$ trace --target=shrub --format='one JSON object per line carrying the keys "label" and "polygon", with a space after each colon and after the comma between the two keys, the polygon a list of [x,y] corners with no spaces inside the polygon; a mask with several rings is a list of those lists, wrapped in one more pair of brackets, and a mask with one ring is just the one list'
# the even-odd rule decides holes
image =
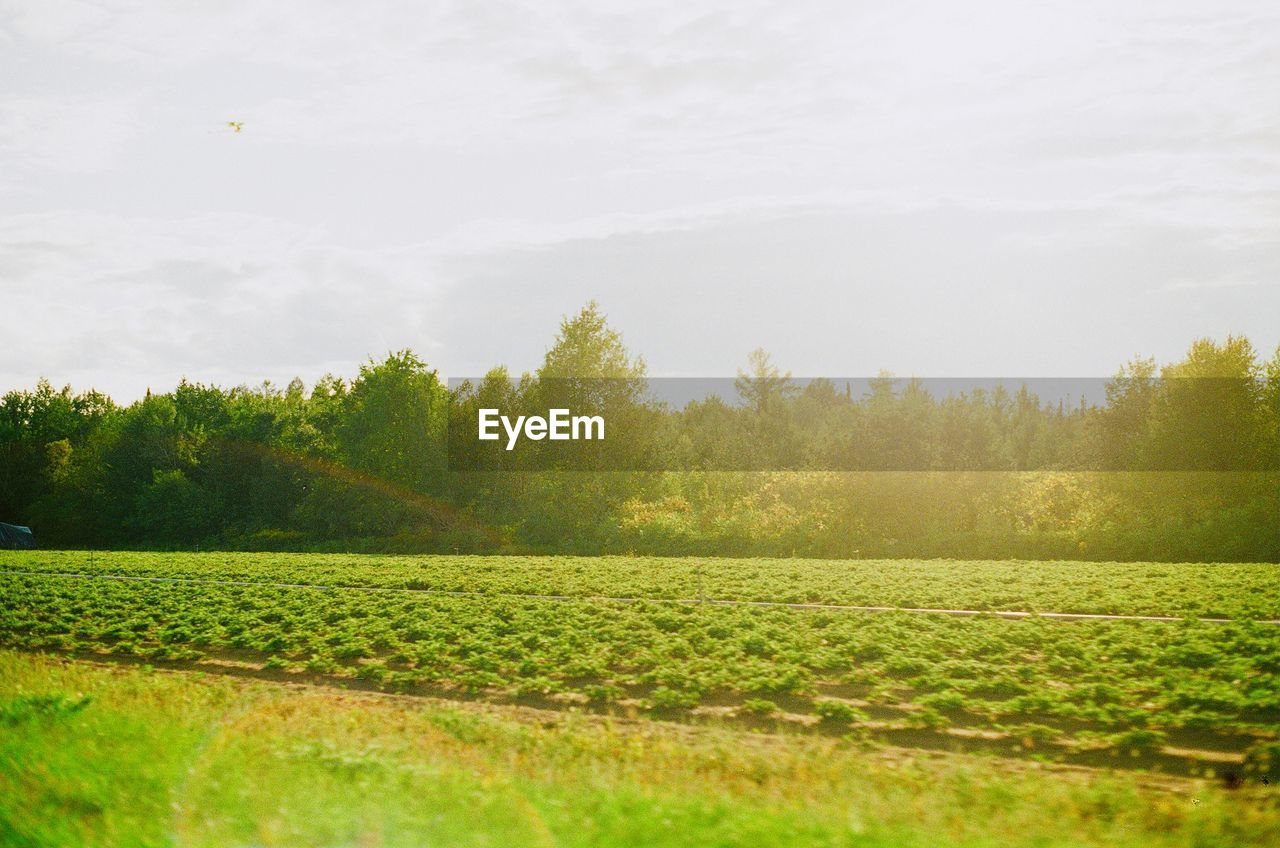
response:
{"label": "shrub", "polygon": [[865,714],[848,704],[837,700],[821,700],[816,702],[814,707],[815,711],[825,722],[836,723],[850,723],[865,718]]}
{"label": "shrub", "polygon": [[659,686],[650,693],[649,699],[654,709],[679,709],[692,707],[698,705],[699,697],[697,693],[669,688],[665,686]]}
{"label": "shrub", "polygon": [[758,715],[771,715],[780,711],[779,705],[767,699],[746,699],[742,705],[742,709],[750,713]]}
{"label": "shrub", "polygon": [[1243,766],[1244,775],[1260,780],[1280,781],[1280,741],[1260,741],[1249,747],[1246,751]]}
{"label": "shrub", "polygon": [[332,673],[338,670],[339,666],[331,657],[317,654],[308,659],[305,665],[307,671],[314,674],[321,674]]}
{"label": "shrub", "polygon": [[590,703],[600,704],[613,702],[618,700],[623,697],[624,693],[622,689],[614,685],[606,684],[589,684],[583,687],[583,691]]}
{"label": "shrub", "polygon": [[967,700],[965,694],[954,690],[927,694],[915,700],[919,705],[932,708],[936,710],[953,710],[965,708]]}
{"label": "shrub", "polygon": [[908,720],[913,726],[930,729],[938,729],[947,726],[949,723],[947,719],[935,709],[931,707],[925,707],[911,714]]}
{"label": "shrub", "polygon": [[1116,735],[1113,739],[1113,743],[1117,748],[1134,756],[1157,752],[1163,747],[1167,740],[1166,734],[1160,731],[1147,729],[1135,729]]}
{"label": "shrub", "polygon": [[356,671],[357,678],[377,683],[383,682],[389,672],[386,666],[380,663],[361,664]]}
{"label": "shrub", "polygon": [[1028,723],[1010,728],[1011,734],[1018,738],[1022,748],[1029,750],[1052,743],[1063,735],[1059,729],[1041,724]]}

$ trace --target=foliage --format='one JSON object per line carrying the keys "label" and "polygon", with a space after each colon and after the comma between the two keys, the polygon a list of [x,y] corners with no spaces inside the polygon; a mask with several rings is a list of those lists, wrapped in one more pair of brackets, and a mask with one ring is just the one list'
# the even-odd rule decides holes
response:
{"label": "foliage", "polygon": [[[229,389],[185,382],[121,408],[100,394],[55,390],[48,382],[0,397],[0,519],[30,525],[44,546],[173,549],[289,549],[369,551],[804,555],[814,557],[907,556],[1280,561],[1280,351],[1264,362],[1244,337],[1194,341],[1184,360],[1163,366],[1141,358],[1119,369],[1101,406],[1047,405],[1025,387],[933,397],[920,380],[873,379],[864,398],[822,379],[801,385],[757,349],[735,383],[742,404],[711,396],[675,409],[649,398],[644,366],[594,303],[564,321],[540,368],[518,378],[496,367],[479,382],[446,389],[437,373],[408,349],[365,364],[353,381],[326,375],[308,392],[301,382]],[[610,436],[592,442],[530,441],[518,451],[474,438],[478,408],[497,408],[510,415],[541,414],[554,407],[603,415]]]}
{"label": "foliage", "polygon": [[1259,780],[1265,780],[1273,784],[1280,783],[1280,741],[1260,741],[1251,746],[1245,753],[1243,769],[1246,775]]}

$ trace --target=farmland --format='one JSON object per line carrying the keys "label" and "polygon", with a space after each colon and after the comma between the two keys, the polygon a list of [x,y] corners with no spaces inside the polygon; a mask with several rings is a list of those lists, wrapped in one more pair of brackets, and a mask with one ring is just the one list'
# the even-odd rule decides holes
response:
{"label": "farmland", "polygon": [[357,587],[395,588],[485,594],[548,594],[578,596],[621,596],[666,599],[688,598],[995,610],[1039,610],[1077,613],[1280,619],[1280,568],[1273,564],[1122,563],[1017,561],[748,559],[679,557],[375,556],[308,554],[114,552],[107,554],[73,551],[0,552],[0,572],[28,571]]}
{"label": "farmland", "polygon": [[[195,555],[32,552],[0,557],[0,646],[396,692],[863,738],[916,747],[977,750],[1095,765],[1149,767],[1184,773],[1238,769],[1244,752],[1269,746],[1280,726],[1280,626],[1256,620],[1280,617],[1274,566],[1041,563],[929,563],[429,557],[417,558],[210,554]],[[1232,622],[1020,619],[667,602],[698,598],[1228,617]],[[88,579],[53,575],[69,573],[215,581],[198,583]],[[603,600],[600,594],[653,600]]]}

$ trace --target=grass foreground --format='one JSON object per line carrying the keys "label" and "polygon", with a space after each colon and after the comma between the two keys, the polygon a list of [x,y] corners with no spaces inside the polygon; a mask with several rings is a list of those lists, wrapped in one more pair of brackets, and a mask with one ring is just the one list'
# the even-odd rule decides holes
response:
{"label": "grass foreground", "polygon": [[6,846],[457,845],[922,846],[1127,845],[1227,846],[1280,844],[1280,800],[1273,785],[1229,791],[1209,781],[1098,771],[971,755],[910,752],[837,738],[788,736],[478,703],[454,704],[430,699],[120,667],[0,650],[0,843]]}

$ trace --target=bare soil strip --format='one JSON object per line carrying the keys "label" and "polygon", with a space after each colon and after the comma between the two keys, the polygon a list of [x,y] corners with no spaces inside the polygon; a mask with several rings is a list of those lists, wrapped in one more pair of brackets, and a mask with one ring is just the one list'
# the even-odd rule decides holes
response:
{"label": "bare soil strip", "polygon": [[[962,617],[991,616],[1008,619],[1043,618],[1061,620],[1145,621],[1164,622],[1195,621],[1213,623],[1233,623],[1242,620],[1222,617],[1190,617],[1007,610],[984,610],[852,605],[842,604],[701,598],[658,598],[654,597],[521,593],[318,584],[105,574],[0,570],[0,575],[53,578],[184,584],[293,589],[323,591],[351,591],[434,595],[455,597],[504,598],[567,602],[576,601],[625,603],[653,603],[796,609],[804,610],[869,612],[902,612]],[[1280,619],[1260,619],[1253,622],[1280,626]]]}

